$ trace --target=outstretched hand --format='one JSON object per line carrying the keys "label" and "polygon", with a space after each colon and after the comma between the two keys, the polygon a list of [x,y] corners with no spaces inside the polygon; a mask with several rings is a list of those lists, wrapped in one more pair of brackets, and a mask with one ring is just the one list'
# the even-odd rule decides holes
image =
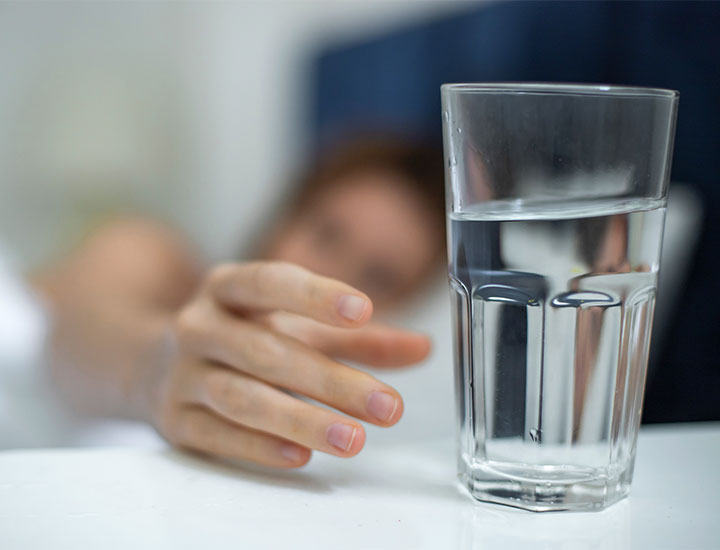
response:
{"label": "outstretched hand", "polygon": [[[309,461],[312,449],[347,458],[360,452],[365,442],[365,433],[360,420],[382,426],[393,426],[403,414],[403,402],[397,391],[370,375],[334,360],[338,357],[376,366],[400,366],[415,363],[426,357],[430,348],[428,339],[420,334],[367,324],[372,314],[372,303],[366,295],[343,283],[314,274],[293,264],[270,262],[223,265],[211,271],[193,298],[172,321],[162,357],[146,374],[143,386],[151,422],[166,439],[177,445],[223,457],[247,460],[274,467],[298,467]],[[308,397],[336,409],[331,410],[310,403],[292,394]]]}

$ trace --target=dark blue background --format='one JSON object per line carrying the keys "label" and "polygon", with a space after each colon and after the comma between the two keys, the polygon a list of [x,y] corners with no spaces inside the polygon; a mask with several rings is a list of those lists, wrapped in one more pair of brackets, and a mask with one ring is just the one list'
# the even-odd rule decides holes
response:
{"label": "dark blue background", "polygon": [[471,81],[554,81],[640,85],[677,89],[681,93],[672,180],[692,183],[702,196],[706,211],[698,252],[675,314],[675,322],[661,346],[662,351],[652,357],[654,374],[647,386],[644,416],[645,422],[720,420],[720,230],[720,12],[719,2],[505,2],[469,8],[467,12],[401,29],[351,44],[335,44],[320,55],[314,65],[316,89],[313,98],[310,126],[319,149],[333,140],[360,132],[388,130],[440,142],[441,131],[439,90],[441,83]]}

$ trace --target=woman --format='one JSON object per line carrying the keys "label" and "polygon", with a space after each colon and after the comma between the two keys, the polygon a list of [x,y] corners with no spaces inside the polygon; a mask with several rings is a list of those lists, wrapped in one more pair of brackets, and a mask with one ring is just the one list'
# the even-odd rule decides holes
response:
{"label": "woman", "polygon": [[[391,308],[419,287],[438,262],[444,245],[441,156],[431,151],[399,142],[365,140],[332,152],[308,177],[279,224],[257,250],[262,261],[227,264],[204,270],[186,243],[168,229],[151,222],[124,220],[109,224],[91,236],[77,252],[35,279],[36,288],[48,298],[52,316],[51,367],[56,386],[70,406],[87,415],[131,418],[150,423],[171,443],[206,453],[278,467],[302,467],[315,449],[342,457],[355,456],[365,444],[365,431],[358,420],[391,427],[403,416],[403,402],[397,391],[366,373],[334,360],[341,358],[381,367],[414,364],[428,355],[430,344],[426,336],[369,324],[375,303],[381,308]],[[336,409],[322,408],[292,394],[308,397]]]}

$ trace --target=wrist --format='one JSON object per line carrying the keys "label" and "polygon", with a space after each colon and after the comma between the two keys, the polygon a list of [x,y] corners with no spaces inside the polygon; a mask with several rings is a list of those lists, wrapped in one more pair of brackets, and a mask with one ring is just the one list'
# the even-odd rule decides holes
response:
{"label": "wrist", "polygon": [[155,318],[148,322],[144,330],[143,344],[126,385],[126,414],[128,418],[154,424],[155,412],[162,396],[165,375],[172,359],[176,354],[176,345],[169,315]]}

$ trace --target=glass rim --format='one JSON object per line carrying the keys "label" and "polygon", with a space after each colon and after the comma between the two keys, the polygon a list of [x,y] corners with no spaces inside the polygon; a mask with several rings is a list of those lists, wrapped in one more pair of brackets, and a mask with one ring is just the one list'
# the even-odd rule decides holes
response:
{"label": "glass rim", "polygon": [[542,94],[611,97],[638,97],[674,99],[679,97],[679,92],[671,89],[636,86],[597,84],[567,83],[535,82],[480,82],[476,83],[446,83],[441,85],[442,93],[462,94],[489,93],[524,94]]}

